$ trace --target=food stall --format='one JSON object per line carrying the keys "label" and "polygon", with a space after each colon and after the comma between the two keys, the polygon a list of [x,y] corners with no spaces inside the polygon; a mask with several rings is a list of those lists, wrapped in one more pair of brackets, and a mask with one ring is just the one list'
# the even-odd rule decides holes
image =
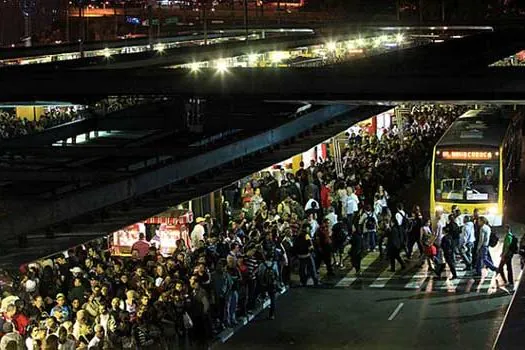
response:
{"label": "food stall", "polygon": [[138,239],[141,232],[146,234],[148,238],[147,231],[149,230],[153,231],[152,237],[150,243],[156,245],[160,250],[161,254],[167,256],[172,254],[176,247],[176,243],[179,239],[183,239],[187,247],[190,248],[190,225],[193,221],[193,213],[185,209],[171,209],[148,219],[123,228],[111,234],[108,238],[109,249],[112,255],[119,256],[130,256],[132,246]]}

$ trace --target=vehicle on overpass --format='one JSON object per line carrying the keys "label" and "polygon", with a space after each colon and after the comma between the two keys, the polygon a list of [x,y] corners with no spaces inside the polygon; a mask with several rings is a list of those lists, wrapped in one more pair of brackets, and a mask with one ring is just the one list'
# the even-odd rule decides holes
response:
{"label": "vehicle on overpass", "polygon": [[521,136],[522,116],[515,111],[500,109],[480,109],[468,111],[454,122],[435,146],[432,162],[432,170],[430,200],[430,214],[438,212],[451,213],[452,206],[456,205],[463,214],[472,214],[475,208],[479,209],[479,214],[484,215],[492,226],[501,226],[504,220],[505,204],[509,196],[511,183],[518,178],[521,150]]}

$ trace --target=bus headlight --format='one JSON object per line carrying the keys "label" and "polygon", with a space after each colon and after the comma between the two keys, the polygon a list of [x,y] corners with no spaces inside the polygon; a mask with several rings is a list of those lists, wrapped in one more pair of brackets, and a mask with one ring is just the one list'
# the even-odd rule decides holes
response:
{"label": "bus headlight", "polygon": [[498,210],[497,206],[493,206],[488,208],[488,214],[491,215],[496,215],[498,214]]}

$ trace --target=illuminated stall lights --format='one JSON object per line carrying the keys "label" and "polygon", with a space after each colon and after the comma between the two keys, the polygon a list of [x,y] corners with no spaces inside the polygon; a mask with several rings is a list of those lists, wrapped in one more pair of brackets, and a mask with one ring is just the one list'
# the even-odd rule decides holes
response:
{"label": "illuminated stall lights", "polygon": [[399,33],[395,35],[395,40],[397,44],[399,44],[403,43],[404,39],[404,35],[401,33]]}
{"label": "illuminated stall lights", "polygon": [[290,55],[288,52],[282,51],[275,51],[270,53],[270,60],[274,63],[278,63],[287,59],[291,56]]}
{"label": "illuminated stall lights", "polygon": [[259,58],[259,55],[255,53],[250,53],[248,56],[248,61],[250,65],[252,65],[256,64]]}
{"label": "illuminated stall lights", "polygon": [[165,50],[165,45],[161,43],[160,43],[155,46],[155,50],[159,53],[163,53]]}
{"label": "illuminated stall lights", "polygon": [[107,48],[105,48],[102,53],[105,58],[109,58],[111,57],[111,53],[109,49]]}

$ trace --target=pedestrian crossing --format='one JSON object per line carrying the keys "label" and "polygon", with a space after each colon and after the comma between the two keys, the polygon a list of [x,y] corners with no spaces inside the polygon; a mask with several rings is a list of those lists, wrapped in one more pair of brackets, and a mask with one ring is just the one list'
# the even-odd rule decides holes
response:
{"label": "pedestrian crossing", "polygon": [[[326,278],[322,280],[326,285],[336,288],[365,289],[415,290],[427,293],[435,292],[454,293],[474,293],[491,294],[501,291],[508,291],[503,285],[502,280],[494,272],[483,269],[481,277],[474,277],[471,271],[465,271],[465,267],[461,262],[456,265],[458,279],[450,279],[451,274],[447,266],[440,279],[430,270],[426,261],[422,267],[419,260],[407,261],[407,267],[401,271],[398,264],[396,272],[390,272],[390,262],[380,258],[378,252],[371,252],[364,257],[361,264],[361,273],[356,275],[355,270],[349,271],[340,271],[343,276],[338,278]],[[519,258],[514,259],[514,275],[518,277],[519,267]],[[492,256],[499,256],[495,247]],[[494,259],[496,264],[498,259]]]}

